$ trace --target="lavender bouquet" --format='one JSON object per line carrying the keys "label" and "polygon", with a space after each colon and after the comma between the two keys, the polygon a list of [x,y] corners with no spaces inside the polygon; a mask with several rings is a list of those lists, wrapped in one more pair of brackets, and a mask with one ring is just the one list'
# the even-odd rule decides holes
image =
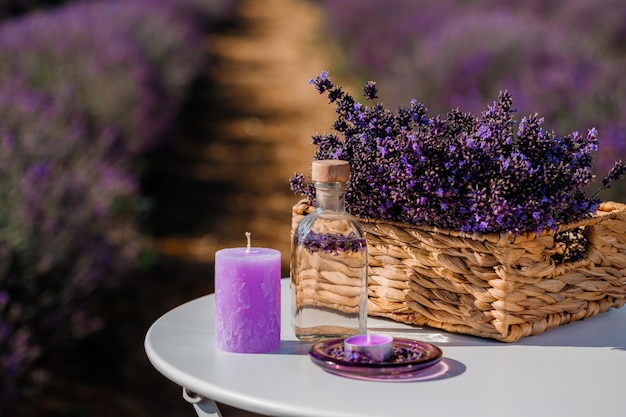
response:
{"label": "lavender bouquet", "polygon": [[[407,106],[392,112],[379,103],[376,84],[370,81],[363,86],[363,94],[373,105],[363,105],[330,80],[326,71],[310,82],[335,105],[338,116],[333,127],[338,134],[328,133],[313,136],[313,144],[317,147],[314,159],[344,159],[351,163],[352,177],[346,191],[346,207],[351,213],[360,217],[436,227],[470,233],[508,232],[514,234],[545,229],[591,216],[600,203],[596,195],[589,197],[583,191],[593,178],[592,167],[593,154],[597,149],[597,131],[593,127],[584,134],[577,132],[562,136],[543,127],[544,120],[536,114],[524,117],[516,124],[512,96],[505,91],[478,116],[453,110],[445,116],[428,117],[426,106],[414,100]],[[314,201],[314,190],[301,173],[291,177],[291,190]],[[619,161],[603,180],[602,188],[609,188],[612,182],[621,178],[626,170],[626,164]]]}

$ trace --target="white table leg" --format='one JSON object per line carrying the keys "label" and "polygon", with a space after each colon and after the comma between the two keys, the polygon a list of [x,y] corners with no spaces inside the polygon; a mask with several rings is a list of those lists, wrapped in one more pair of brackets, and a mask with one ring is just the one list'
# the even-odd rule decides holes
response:
{"label": "white table leg", "polygon": [[185,387],[183,387],[183,398],[188,402],[193,405],[198,417],[223,417],[216,403],[212,400],[204,397],[193,392],[189,390]]}

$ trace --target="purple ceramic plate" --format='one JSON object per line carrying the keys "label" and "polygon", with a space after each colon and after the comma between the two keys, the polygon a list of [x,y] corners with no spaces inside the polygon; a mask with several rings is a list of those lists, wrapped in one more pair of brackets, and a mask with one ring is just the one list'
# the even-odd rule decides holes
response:
{"label": "purple ceramic plate", "polygon": [[309,352],[312,361],[326,371],[335,374],[358,379],[387,381],[392,380],[415,380],[419,372],[436,364],[442,359],[442,351],[437,346],[424,342],[414,340],[394,338],[393,343],[394,356],[388,361],[381,361],[361,362],[347,359],[343,353],[343,338],[322,341],[313,345]]}

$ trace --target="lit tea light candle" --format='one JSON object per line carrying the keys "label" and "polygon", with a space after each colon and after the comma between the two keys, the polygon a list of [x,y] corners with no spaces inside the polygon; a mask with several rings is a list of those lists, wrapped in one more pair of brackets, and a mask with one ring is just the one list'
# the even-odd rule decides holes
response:
{"label": "lit tea light candle", "polygon": [[230,248],[217,251],[215,255],[215,303],[216,307],[215,318],[216,344],[217,348],[224,351],[244,353],[257,353],[277,350],[280,346],[280,300],[281,254],[278,250],[251,247],[250,233],[246,232],[248,243],[246,248]]}
{"label": "lit tea light candle", "polygon": [[358,352],[362,354],[368,354],[374,361],[388,361],[393,355],[393,337],[388,335],[378,334],[363,334],[349,337],[344,340],[344,352],[347,356],[354,352]]}

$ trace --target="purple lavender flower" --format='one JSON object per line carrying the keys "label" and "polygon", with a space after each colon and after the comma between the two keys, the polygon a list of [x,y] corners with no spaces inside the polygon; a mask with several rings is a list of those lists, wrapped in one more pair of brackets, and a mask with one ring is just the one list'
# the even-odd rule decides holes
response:
{"label": "purple lavender flower", "polygon": [[368,100],[372,100],[373,101],[378,98],[377,91],[377,87],[375,82],[371,81],[370,81],[363,86],[363,94]]}
{"label": "purple lavender flower", "polygon": [[350,253],[363,252],[366,248],[366,244],[365,239],[358,237],[354,232],[350,232],[347,236],[339,233],[318,233],[311,231],[304,237],[302,244],[308,251],[313,253],[317,252],[321,252],[325,254],[333,254],[337,256],[343,253]]}
{"label": "purple lavender flower", "polygon": [[[536,115],[523,117],[516,130],[512,95],[507,92],[500,93],[498,100],[487,106],[479,117],[454,109],[444,118],[439,116],[428,118],[425,107],[415,101],[393,113],[377,103],[371,106],[357,105],[352,97],[330,81],[326,72],[314,82],[317,90],[321,84],[325,93],[333,98],[338,116],[334,126],[341,136],[330,134],[314,137],[313,142],[317,147],[315,158],[340,158],[348,160],[354,172],[346,191],[346,207],[351,213],[361,217],[403,222],[471,232],[509,232],[538,231],[591,215],[598,203],[596,199],[586,197],[582,190],[592,179],[591,167],[598,140],[596,130],[591,128],[586,136],[577,133],[561,136],[543,127],[543,119]],[[304,183],[304,176],[300,174],[292,177],[292,188],[310,197],[310,190]],[[323,238],[314,243],[321,248],[327,243]],[[372,83],[367,83],[365,89],[372,89]],[[617,170],[610,177],[617,178]]]}
{"label": "purple lavender flower", "polygon": [[602,182],[602,186],[604,189],[611,188],[612,182],[619,181],[626,173],[626,163],[621,161],[617,161],[614,166],[610,169],[609,173],[603,178]]}
{"label": "purple lavender flower", "polygon": [[[328,349],[327,354],[333,358],[350,362],[361,363],[367,364],[376,362],[368,352],[351,351],[347,356],[342,345]],[[393,356],[386,362],[395,363],[399,363],[419,360],[424,356],[424,352],[416,346],[405,347],[397,346],[393,346]]]}

